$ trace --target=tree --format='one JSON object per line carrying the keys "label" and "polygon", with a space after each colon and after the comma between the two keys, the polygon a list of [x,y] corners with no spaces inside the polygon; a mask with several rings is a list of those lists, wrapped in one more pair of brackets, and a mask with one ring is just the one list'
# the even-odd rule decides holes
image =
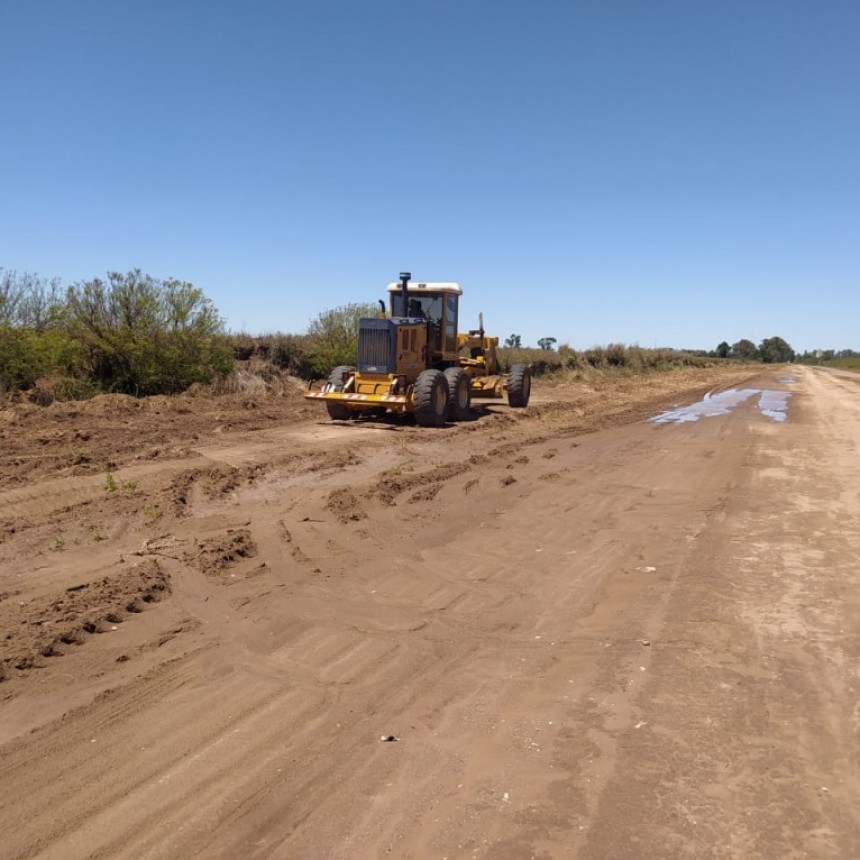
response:
{"label": "tree", "polygon": [[759,360],[758,350],[753,342],[747,339],[742,339],[731,346],[731,357],[743,360]]}
{"label": "tree", "polygon": [[775,336],[763,340],[759,346],[759,351],[762,361],[766,363],[783,363],[793,361],[795,353],[791,346],[781,337]]}
{"label": "tree", "polygon": [[554,345],[557,341],[557,339],[553,337],[545,337],[538,340],[538,345],[541,350],[548,351],[552,351]]}
{"label": "tree", "polygon": [[209,382],[217,375],[226,375],[233,367],[229,349],[219,336],[223,333],[223,321],[211,301],[192,284],[174,279],[162,281],[143,273],[138,269],[127,273],[109,272],[107,282],[98,279],[73,285],[67,290],[67,309],[71,334],[80,345],[86,373],[104,389],[136,395],[178,393],[196,382]]}
{"label": "tree", "polygon": [[504,346],[507,348],[521,348],[521,335],[517,334],[512,334],[504,341]]}
{"label": "tree", "polygon": [[311,365],[315,374],[319,377],[326,377],[337,365],[354,365],[356,361],[359,319],[366,317],[374,317],[378,315],[378,306],[372,303],[351,303],[337,308],[321,312],[309,325],[308,334],[312,341],[311,352]]}
{"label": "tree", "polygon": [[0,391],[31,388],[40,377],[61,373],[65,375],[75,364],[74,347],[61,325],[63,317],[63,306],[58,279],[49,281],[34,274],[0,270]]}
{"label": "tree", "polygon": [[0,269],[0,326],[17,326],[40,331],[57,324],[62,316],[63,302],[59,279],[48,280],[35,274],[27,273],[19,274],[13,271]]}
{"label": "tree", "polygon": [[19,310],[23,297],[23,289],[15,272],[0,271],[0,328],[18,324],[20,320]]}
{"label": "tree", "polygon": [[715,352],[717,357],[722,358],[727,358],[731,351],[731,347],[726,341],[722,341],[717,347]]}

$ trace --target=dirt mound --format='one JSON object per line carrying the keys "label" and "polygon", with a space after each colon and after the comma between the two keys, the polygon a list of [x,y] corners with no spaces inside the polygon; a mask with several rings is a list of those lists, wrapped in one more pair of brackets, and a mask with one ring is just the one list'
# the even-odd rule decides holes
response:
{"label": "dirt mound", "polygon": [[358,521],[366,518],[367,514],[363,509],[356,495],[348,488],[343,488],[332,491],[329,495],[325,507],[329,512],[333,513],[339,522],[344,524],[353,521]]}
{"label": "dirt mound", "polygon": [[359,464],[362,458],[351,448],[343,448],[325,452],[309,459],[307,466],[307,471],[335,471]]}
{"label": "dirt mound", "polygon": [[177,517],[187,515],[195,497],[212,500],[227,496],[240,486],[251,483],[266,471],[262,464],[240,468],[232,468],[227,466],[215,465],[185,470],[173,479],[164,494],[166,503]]}
{"label": "dirt mound", "polygon": [[48,408],[52,414],[61,415],[66,415],[70,417],[87,416],[91,417],[125,415],[142,411],[147,409],[147,401],[124,394],[102,394],[87,400],[67,402],[54,402]]}
{"label": "dirt mound", "polygon": [[411,474],[389,474],[376,483],[368,492],[368,496],[379,500],[388,505],[395,505],[397,497],[404,493],[421,487],[426,495],[428,485],[441,484],[446,481],[469,471],[472,467],[473,462],[447,463],[433,469]]}
{"label": "dirt mound", "polygon": [[242,395],[155,397],[141,399],[119,394],[100,395],[85,401],[55,402],[48,406],[38,406],[28,403],[10,403],[0,413],[0,489],[15,486],[38,478],[84,475],[113,470],[133,462],[163,460],[194,456],[192,448],[224,432],[257,430],[302,421],[319,414],[312,403],[308,405],[299,392],[291,388],[278,395],[263,393],[250,397]]}
{"label": "dirt mound", "polygon": [[185,554],[185,560],[207,576],[218,579],[243,560],[257,557],[258,551],[257,546],[248,529],[228,530],[223,534],[199,541],[195,549]]}

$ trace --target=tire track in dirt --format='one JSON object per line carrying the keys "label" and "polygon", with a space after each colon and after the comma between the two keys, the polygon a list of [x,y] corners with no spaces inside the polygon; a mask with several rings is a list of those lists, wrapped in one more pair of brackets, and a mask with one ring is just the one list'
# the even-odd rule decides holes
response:
{"label": "tire track in dirt", "polygon": [[4,698],[15,693],[14,680],[23,680],[34,670],[46,668],[68,653],[70,649],[84,646],[90,636],[106,633],[146,610],[151,604],[159,602],[170,594],[170,580],[155,561],[149,561],[94,582],[80,583],[48,597],[43,596],[20,602],[11,595],[0,595],[0,627],[6,634],[0,644],[0,680],[5,682],[3,690]]}

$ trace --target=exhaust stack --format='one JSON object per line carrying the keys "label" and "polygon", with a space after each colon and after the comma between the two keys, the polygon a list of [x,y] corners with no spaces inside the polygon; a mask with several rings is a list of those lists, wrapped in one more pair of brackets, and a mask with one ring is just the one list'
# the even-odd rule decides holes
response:
{"label": "exhaust stack", "polygon": [[408,284],[412,274],[408,272],[401,272],[400,275],[402,299],[402,316],[404,317],[408,316]]}

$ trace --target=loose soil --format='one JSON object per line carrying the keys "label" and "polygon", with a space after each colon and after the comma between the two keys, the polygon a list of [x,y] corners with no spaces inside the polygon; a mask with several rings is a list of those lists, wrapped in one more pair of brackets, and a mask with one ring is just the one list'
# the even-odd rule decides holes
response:
{"label": "loose soil", "polygon": [[[85,403],[7,406],[0,414],[0,855],[4,858],[690,858],[860,857],[859,709],[860,389],[853,375],[806,368],[752,370],[737,366],[578,382],[536,382],[530,408],[513,411],[499,401],[476,402],[472,419],[437,431],[417,428],[407,419],[328,422],[323,409],[289,388],[277,397],[98,398]],[[647,418],[732,385],[790,392],[787,422],[770,421],[749,399],[729,413],[681,425],[653,425]]]}

